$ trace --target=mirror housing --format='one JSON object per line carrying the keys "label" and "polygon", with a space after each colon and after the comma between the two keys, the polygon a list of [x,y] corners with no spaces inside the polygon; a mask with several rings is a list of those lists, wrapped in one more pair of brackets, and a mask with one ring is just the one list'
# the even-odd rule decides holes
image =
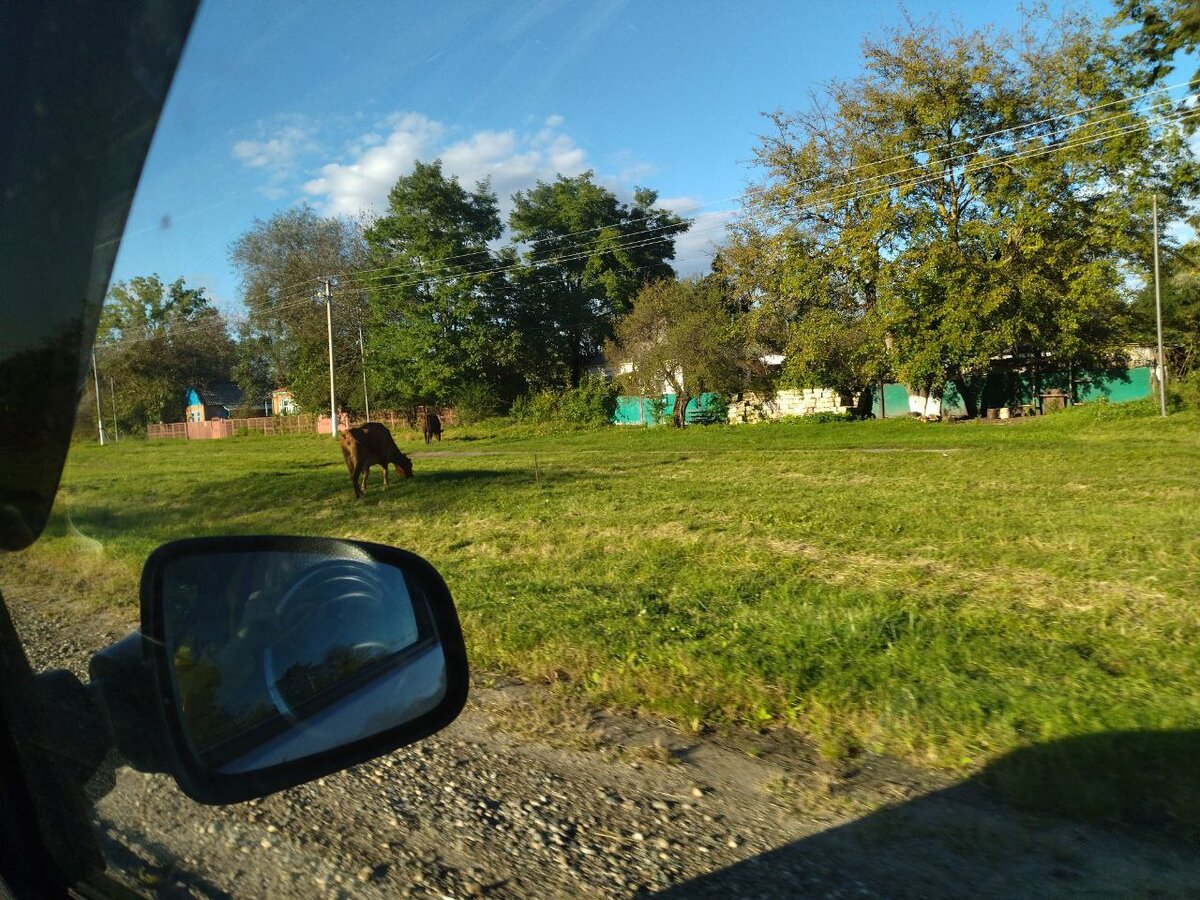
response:
{"label": "mirror housing", "polygon": [[116,745],[137,769],[169,772],[188,796],[205,804],[231,803],[259,797],[339,771],[430,735],[454,721],[466,702],[469,670],[461,630],[449,590],[435,568],[415,554],[373,543],[323,538],[252,536],[189,539],[162,545],[146,560],[141,583],[141,633],[98,653],[92,662],[93,685],[106,709]]}

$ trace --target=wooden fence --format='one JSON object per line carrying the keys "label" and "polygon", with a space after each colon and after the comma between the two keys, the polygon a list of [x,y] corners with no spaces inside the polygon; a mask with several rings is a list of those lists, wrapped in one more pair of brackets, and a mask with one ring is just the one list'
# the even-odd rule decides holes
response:
{"label": "wooden fence", "polygon": [[[152,424],[147,426],[147,437],[153,439],[180,439],[195,440],[214,439],[245,434],[283,434],[314,433],[317,427],[316,417],[310,415],[296,415],[298,416],[216,419],[200,422],[187,422],[163,424]],[[328,420],[326,416],[326,433],[328,433]]]}
{"label": "wooden fence", "polygon": [[[330,420],[328,416],[315,416],[307,413],[294,416],[282,416],[247,418],[215,419],[202,422],[184,422],[164,424],[152,424],[147,426],[147,436],[151,439],[177,439],[196,440],[215,439],[248,434],[292,434],[307,433],[330,434]],[[409,420],[405,415],[387,411],[373,415],[372,420],[386,425],[393,431],[409,428]],[[339,428],[343,429],[363,422],[343,414],[339,420]],[[443,424],[454,424],[453,411],[449,409],[441,414]]]}

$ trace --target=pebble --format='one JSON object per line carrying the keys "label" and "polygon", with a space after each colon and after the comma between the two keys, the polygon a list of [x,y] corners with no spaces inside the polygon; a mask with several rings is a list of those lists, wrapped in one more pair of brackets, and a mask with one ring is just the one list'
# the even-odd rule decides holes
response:
{"label": "pebble", "polygon": [[[732,788],[727,797],[677,771],[632,760],[628,766],[595,754],[563,753],[537,744],[531,753],[520,739],[500,731],[481,742],[434,737],[348,771],[238,807],[215,809],[192,804],[164,775],[144,776],[119,769],[118,782],[138,779],[136,787],[115,790],[102,801],[97,817],[111,840],[131,846],[143,820],[160,842],[162,850],[139,847],[139,864],[150,868],[174,861],[196,861],[170,874],[183,882],[179,896],[198,896],[202,891],[192,873],[213,872],[211,887],[232,896],[351,897],[383,889],[386,896],[451,897],[533,897],[633,895],[684,883],[719,868],[745,840],[733,832],[748,828],[745,812],[730,805],[745,796]],[[811,872],[801,895],[853,897],[856,886],[840,875]],[[787,836],[766,828],[761,837],[764,847]],[[37,667],[52,668],[59,660],[44,650]],[[767,866],[746,889],[758,892]],[[730,822],[719,813],[728,804]]]}

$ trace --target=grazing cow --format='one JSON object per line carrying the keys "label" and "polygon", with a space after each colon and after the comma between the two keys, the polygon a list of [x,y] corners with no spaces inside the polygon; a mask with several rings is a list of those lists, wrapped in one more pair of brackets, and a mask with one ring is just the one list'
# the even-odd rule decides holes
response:
{"label": "grazing cow", "polygon": [[393,464],[401,478],[412,477],[413,471],[411,460],[399,450],[386,426],[374,421],[343,431],[339,437],[340,447],[348,468],[357,499],[364,494],[370,466],[381,465],[384,471],[384,487],[388,487],[388,467]]}
{"label": "grazing cow", "polygon": [[435,413],[426,411],[424,417],[424,439],[427,445],[432,441],[434,437],[440,442],[442,435],[442,427],[440,417]]}

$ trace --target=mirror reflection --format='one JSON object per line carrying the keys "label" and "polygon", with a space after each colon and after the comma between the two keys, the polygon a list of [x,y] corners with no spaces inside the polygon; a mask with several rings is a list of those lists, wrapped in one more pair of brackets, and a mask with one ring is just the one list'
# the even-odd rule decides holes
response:
{"label": "mirror reflection", "polygon": [[397,567],[377,561],[351,544],[339,555],[277,551],[194,554],[173,559],[162,572],[164,629],[177,706],[192,754],[202,765],[220,773],[248,772],[316,754],[406,723],[434,709],[446,695],[446,663],[424,593]]}

